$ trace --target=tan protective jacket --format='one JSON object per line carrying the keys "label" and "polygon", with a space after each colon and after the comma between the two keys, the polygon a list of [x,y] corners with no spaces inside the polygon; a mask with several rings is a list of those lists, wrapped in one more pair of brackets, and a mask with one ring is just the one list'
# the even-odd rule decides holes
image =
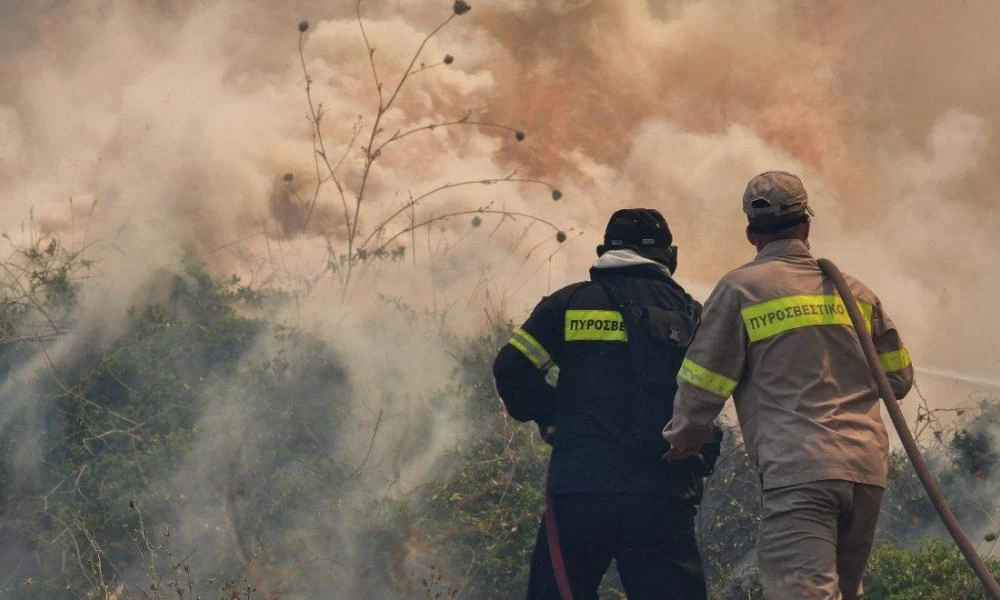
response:
{"label": "tan protective jacket", "polygon": [[[825,279],[804,241],[780,240],[767,245],[751,262],[725,275],[705,303],[702,323],[680,370],[672,420],[665,428],[664,436],[678,452],[699,448],[726,401],[732,394],[749,457],[757,469],[765,489],[836,478],[871,485],[886,486],[889,438],[881,417],[876,387],[845,308],[831,280]],[[909,355],[876,296],[862,282],[846,277],[876,342],[876,348],[897,397],[902,399],[912,386],[913,370]]]}

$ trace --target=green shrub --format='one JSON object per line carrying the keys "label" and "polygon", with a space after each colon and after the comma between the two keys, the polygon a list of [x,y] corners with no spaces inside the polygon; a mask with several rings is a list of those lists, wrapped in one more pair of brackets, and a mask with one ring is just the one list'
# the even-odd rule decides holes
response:
{"label": "green shrub", "polygon": [[[925,600],[948,600],[986,598],[983,587],[955,545],[950,541],[930,541],[915,551],[888,545],[879,546],[873,552],[864,579],[866,597],[874,600],[919,598]],[[995,575],[1000,575],[1000,560],[993,559],[987,564]]]}
{"label": "green shrub", "polygon": [[125,331],[104,348],[84,344],[68,364],[52,364],[19,388],[33,397],[33,410],[22,410],[0,433],[0,447],[12,449],[30,439],[41,448],[38,464],[8,459],[0,470],[0,496],[11,525],[0,530],[0,541],[24,555],[8,582],[32,582],[20,591],[42,597],[111,589],[122,582],[142,589],[142,577],[124,580],[130,565],[141,565],[153,582],[179,569],[180,555],[197,549],[199,580],[240,581],[252,571],[261,583],[281,565],[302,561],[302,537],[313,534],[303,512],[335,508],[341,495],[354,485],[350,466],[332,454],[343,426],[350,421],[350,385],[338,358],[326,343],[307,333],[246,316],[251,307],[259,313],[265,298],[240,287],[237,281],[216,281],[193,264],[173,280],[168,301],[132,310]]}

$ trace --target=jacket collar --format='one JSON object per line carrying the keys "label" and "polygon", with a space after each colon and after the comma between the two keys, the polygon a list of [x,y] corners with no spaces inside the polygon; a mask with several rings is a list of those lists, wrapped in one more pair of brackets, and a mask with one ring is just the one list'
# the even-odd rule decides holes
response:
{"label": "jacket collar", "polygon": [[797,239],[782,239],[767,244],[757,255],[754,260],[757,261],[769,258],[785,257],[802,258],[812,258],[809,247],[805,241]]}

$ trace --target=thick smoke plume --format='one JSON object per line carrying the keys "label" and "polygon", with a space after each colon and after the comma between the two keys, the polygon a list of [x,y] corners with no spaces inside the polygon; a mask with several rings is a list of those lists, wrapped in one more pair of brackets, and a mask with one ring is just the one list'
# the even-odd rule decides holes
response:
{"label": "thick smoke plume", "polygon": [[[841,3],[575,0],[482,1],[428,42],[419,62],[434,66],[415,74],[383,122],[384,135],[464,116],[525,131],[523,142],[508,130],[462,126],[424,131],[388,148],[373,169],[358,230],[386,238],[423,219],[485,207],[545,219],[569,235],[562,245],[549,227],[527,218],[463,215],[397,238],[404,256],[361,269],[347,295],[329,261],[343,251],[350,226],[334,184],[324,185],[311,212],[307,207],[317,170],[298,48],[298,22],[308,20],[302,51],[330,156],[345,156],[340,174],[349,192],[358,188],[378,96],[352,1],[167,0],[144,3],[109,0],[2,1],[0,8],[0,226],[16,244],[51,235],[97,262],[82,291],[76,329],[18,375],[25,380],[83,347],[104,345],[124,331],[127,308],[160,299],[158,283],[192,257],[222,277],[236,273],[252,284],[301,292],[281,317],[319,332],[342,357],[358,414],[369,415],[340,450],[363,457],[378,409],[396,416],[383,427],[375,452],[384,458],[370,484],[405,494],[434,471],[437,459],[465,436],[460,418],[427,399],[447,378],[452,364],[441,335],[481,331],[484,311],[502,306],[516,320],[546,291],[583,277],[610,211],[625,206],[656,206],[667,216],[681,253],[678,277],[703,297],[721,273],[753,257],[744,238],[740,199],[745,181],[762,170],[783,169],[801,174],[816,210],[814,250],[865,281],[881,295],[919,364],[998,379],[1000,320],[989,307],[1000,294],[997,278],[1000,166],[1000,67],[994,45],[1000,30],[1000,6],[990,0],[945,5],[931,0]],[[361,7],[375,66],[387,90],[395,85],[419,43],[453,10],[446,0],[367,0]],[[208,477],[233,449],[225,430],[246,427],[237,399],[221,392],[207,405],[196,450],[179,464],[178,479]],[[380,223],[414,196],[450,182],[503,177],[516,171],[519,177],[553,182],[565,196],[555,202],[544,185],[502,183],[448,189],[376,232]],[[16,459],[18,472],[31,473],[40,457],[29,443]],[[187,516],[189,524],[223,519],[205,502]],[[4,390],[0,426],[26,401]],[[437,412],[428,430],[408,430],[409,417]],[[346,523],[326,527],[352,546]]]}

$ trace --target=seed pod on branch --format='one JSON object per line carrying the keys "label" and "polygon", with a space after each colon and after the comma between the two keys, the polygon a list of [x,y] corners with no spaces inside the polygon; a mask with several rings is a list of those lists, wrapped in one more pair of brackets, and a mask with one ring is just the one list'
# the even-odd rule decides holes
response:
{"label": "seed pod on branch", "polygon": [[303,33],[307,31],[308,30],[310,26],[308,22],[309,21],[302,20],[298,25],[298,30]]}
{"label": "seed pod on branch", "polygon": [[471,6],[463,0],[455,0],[453,8],[455,15],[461,15],[471,10]]}

